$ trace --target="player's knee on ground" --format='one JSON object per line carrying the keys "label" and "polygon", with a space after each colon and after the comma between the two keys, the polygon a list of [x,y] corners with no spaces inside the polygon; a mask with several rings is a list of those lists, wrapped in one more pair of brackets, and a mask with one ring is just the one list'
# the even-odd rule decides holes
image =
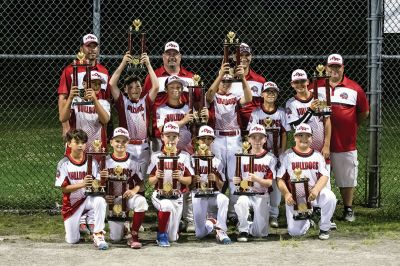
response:
{"label": "player's knee on ground", "polygon": [[161,200],[160,203],[160,210],[158,211],[167,212],[172,212],[174,211],[174,207],[172,202],[169,201],[171,200]]}
{"label": "player's knee on ground", "polygon": [[104,210],[105,212],[107,205],[107,204],[104,198],[102,197],[94,197],[93,204],[93,205],[95,209]]}
{"label": "player's knee on ground", "polygon": [[222,206],[228,206],[229,204],[229,199],[226,195],[222,194],[218,194],[217,196],[218,200],[218,208],[220,208]]}
{"label": "player's knee on ground", "polygon": [[288,222],[288,234],[292,236],[301,236],[306,234],[309,227],[309,221],[307,220],[303,220],[305,221],[294,221],[291,223]]}
{"label": "player's knee on ground", "polygon": [[70,233],[66,233],[65,239],[68,244],[77,244],[79,242],[80,238],[79,230],[78,228],[78,232],[77,234],[75,233],[74,235]]}

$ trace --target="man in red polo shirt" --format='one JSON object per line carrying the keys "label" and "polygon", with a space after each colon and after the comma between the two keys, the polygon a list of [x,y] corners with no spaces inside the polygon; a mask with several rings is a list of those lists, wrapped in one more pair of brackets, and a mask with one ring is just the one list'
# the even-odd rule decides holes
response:
{"label": "man in red polo shirt", "polygon": [[[240,108],[239,113],[240,114],[242,135],[247,133],[247,129],[251,113],[263,101],[262,94],[263,85],[266,81],[266,79],[260,75],[255,72],[250,66],[252,60],[252,56],[251,49],[246,43],[240,43],[240,56],[241,62],[239,63],[243,66],[245,78],[250,87],[252,94],[252,101],[246,104]],[[238,97],[242,97],[244,91],[241,83],[232,83],[231,93],[237,95]]]}
{"label": "man in red polo shirt", "polygon": [[[99,95],[100,99],[109,99],[109,90],[108,86],[109,76],[109,72],[104,66],[97,62],[97,57],[99,53],[99,42],[97,37],[93,34],[87,34],[82,38],[82,42],[80,48],[80,52],[82,52],[86,55],[84,59],[89,61],[92,66],[91,71],[96,71],[106,83],[101,84],[101,89]],[[63,108],[67,102],[68,96],[71,89],[72,80],[73,72],[73,68],[71,64],[63,69],[60,79],[58,90],[58,103],[59,113]],[[83,78],[86,72],[86,67],[78,67],[78,80],[77,84],[79,89],[83,89]],[[64,136],[69,131],[70,127],[69,122],[62,122],[62,135]]]}
{"label": "man in red polo shirt", "polygon": [[[356,144],[358,125],[369,116],[369,104],[364,90],[354,81],[344,75],[344,67],[342,55],[336,54],[332,54],[328,57],[327,64],[327,71],[330,75],[332,113],[331,117],[332,129],[331,137],[330,154],[332,170],[334,174],[336,184],[340,189],[344,205],[344,211],[343,216],[344,220],[351,222],[355,220],[354,212],[352,208],[354,188],[357,184],[358,165]],[[324,81],[318,84],[318,94],[325,98],[325,92]]]}

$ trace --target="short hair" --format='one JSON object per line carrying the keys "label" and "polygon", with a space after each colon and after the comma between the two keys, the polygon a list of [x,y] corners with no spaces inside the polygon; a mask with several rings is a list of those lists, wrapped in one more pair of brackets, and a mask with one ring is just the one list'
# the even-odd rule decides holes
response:
{"label": "short hair", "polygon": [[88,136],[86,132],[81,129],[75,129],[68,132],[67,132],[66,136],[66,140],[67,142],[71,142],[74,138],[77,141],[82,141],[83,143],[87,143],[88,139]]}
{"label": "short hair", "polygon": [[131,76],[126,77],[124,81],[124,87],[129,85],[130,84],[134,82],[135,83],[140,82],[140,79],[136,76],[131,75]]}

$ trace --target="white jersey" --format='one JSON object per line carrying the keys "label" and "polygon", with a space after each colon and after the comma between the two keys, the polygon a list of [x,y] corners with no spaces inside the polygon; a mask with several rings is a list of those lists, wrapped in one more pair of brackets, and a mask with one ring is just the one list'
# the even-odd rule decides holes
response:
{"label": "white jersey", "polygon": [[148,135],[147,131],[149,124],[150,113],[149,108],[153,103],[150,98],[148,94],[141,98],[136,101],[131,100],[120,92],[120,95],[116,103],[116,107],[118,112],[119,120],[119,126],[128,129],[130,140],[142,140],[146,139]]}
{"label": "white jersey", "polygon": [[[247,82],[251,90],[253,99],[254,97],[258,98],[261,97],[263,87],[263,83],[258,81],[252,80],[247,80]],[[244,97],[243,84],[240,82],[233,82],[230,89],[230,93],[231,93],[240,98],[243,97]]]}
{"label": "white jersey", "polygon": [[[200,176],[201,183],[206,182],[208,182],[208,163],[206,159],[199,159],[199,171],[200,172],[196,173],[195,162],[195,160],[192,156],[192,161],[191,161],[194,174],[199,174]],[[221,160],[213,156],[212,160],[211,165],[212,163],[212,169],[211,173],[214,173],[218,179],[224,182],[225,182],[224,166],[222,164]],[[214,187],[214,190],[216,191],[219,189],[216,187]]]}
{"label": "white jersey", "polygon": [[142,174],[140,170],[140,166],[128,152],[125,157],[120,159],[113,156],[113,154],[107,156],[106,161],[106,165],[109,175],[115,175],[114,170],[117,166],[121,167],[123,170],[122,175],[125,175],[128,181],[128,183],[129,189],[133,189],[136,185],[140,184],[143,180],[143,178]]}
{"label": "white jersey", "polygon": [[[279,148],[281,145],[281,138],[282,132],[286,132],[291,130],[290,125],[286,121],[286,116],[284,108],[278,108],[271,112],[265,110],[262,105],[254,110],[251,114],[247,130],[250,130],[251,126],[258,124],[265,126],[264,120],[269,117],[272,121],[270,127],[278,129],[277,147]],[[269,151],[273,149],[273,132],[267,132],[267,147]]]}
{"label": "white jersey", "polygon": [[[276,161],[277,163],[275,156],[271,153],[265,151],[259,154],[254,157],[253,174],[254,174],[263,179],[268,179],[272,180],[276,178],[276,171],[275,173]],[[249,170],[249,157],[244,155],[241,159],[241,176],[243,180],[248,180]],[[257,182],[254,182],[253,190],[256,192],[265,192],[269,191],[269,188],[263,187]]]}
{"label": "white jersey", "polygon": [[216,93],[211,104],[211,108],[213,108],[215,113],[215,130],[239,130],[240,128],[239,124],[238,111],[240,104],[240,97],[236,96],[232,93],[226,94],[222,94]]}
{"label": "white jersey", "polygon": [[[70,157],[67,156],[58,162],[56,176],[55,187],[64,187],[68,185],[72,185],[82,183],[84,179],[87,174],[87,159],[85,158],[80,162],[76,162]],[[63,193],[62,206],[62,213],[64,220],[72,216],[84,201],[86,197],[85,194],[85,188],[81,188],[71,193]],[[96,179],[100,180],[100,175],[98,171],[98,166],[97,162],[93,158],[92,165],[92,174]]]}
{"label": "white jersey", "polygon": [[[186,104],[182,104],[178,106],[173,106],[166,103],[158,107],[156,113],[156,119],[157,117],[156,126],[156,131],[158,131],[157,137],[159,138],[161,133],[158,129],[164,126],[165,123],[170,122],[177,122],[183,119],[185,115],[189,112],[189,106]],[[183,150],[192,153],[192,136],[190,131],[189,131],[187,126],[184,126],[179,129],[179,141],[176,147],[180,150]]]}
{"label": "white jersey", "polygon": [[[307,111],[310,106],[313,99],[312,94],[308,100],[299,100],[296,96],[289,99],[286,103],[286,111],[287,123],[289,124],[301,118]],[[311,148],[320,151],[323,149],[325,133],[324,128],[323,117],[316,116],[312,116],[310,120],[306,123],[310,125],[313,132]]]}
{"label": "white jersey", "polygon": [[[106,132],[106,128],[100,123],[98,114],[94,105],[77,105],[71,104],[71,116],[70,121],[71,129],[82,129],[87,133],[88,137],[88,144],[85,151],[90,151],[90,148],[94,140],[102,140],[102,147],[107,147]],[[99,99],[101,105],[110,117],[110,104],[107,100]],[[78,102],[83,100],[77,96]]]}
{"label": "white jersey", "polygon": [[[191,158],[188,152],[182,151],[177,152],[178,159],[177,164],[178,170],[180,170],[182,176],[192,176],[194,173],[193,169],[191,166]],[[147,174],[153,176],[156,174],[156,170],[160,168],[160,161],[159,157],[165,156],[166,154],[162,152],[157,152],[152,154],[150,163],[148,169]],[[164,159],[164,166],[163,164],[164,172],[164,178],[163,180],[164,184],[168,183],[172,184],[172,180],[173,160],[171,159]],[[177,189],[183,191],[181,192],[186,192],[187,189],[185,185],[181,185],[180,182],[177,182]]]}
{"label": "white jersey", "polygon": [[283,179],[287,182],[291,179],[295,179],[296,177],[294,174],[294,169],[299,168],[301,171],[301,177],[305,177],[309,178],[309,186],[313,187],[321,176],[325,176],[330,177],[330,174],[327,170],[325,164],[325,160],[320,152],[312,150],[308,153],[302,153],[292,148],[286,151],[282,156],[280,169],[278,170],[277,177]]}

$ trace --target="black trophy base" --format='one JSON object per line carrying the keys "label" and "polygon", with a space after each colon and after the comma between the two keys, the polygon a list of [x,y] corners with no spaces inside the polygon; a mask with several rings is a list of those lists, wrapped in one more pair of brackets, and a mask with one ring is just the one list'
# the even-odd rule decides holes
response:
{"label": "black trophy base", "polygon": [[305,213],[301,213],[295,214],[293,215],[293,219],[297,221],[298,220],[307,220],[311,218],[311,217],[310,213],[306,212]]}
{"label": "black trophy base", "polygon": [[179,198],[181,196],[174,194],[167,194],[169,195],[161,194],[157,194],[156,198],[161,199],[159,200],[166,199],[175,200]]}
{"label": "black trophy base", "polygon": [[94,103],[90,101],[82,101],[80,102],[73,102],[72,105],[78,105],[76,106],[81,105],[94,105]]}
{"label": "black trophy base", "polygon": [[329,116],[333,113],[330,111],[324,111],[322,112],[316,112],[315,111],[314,116]]}
{"label": "black trophy base", "polygon": [[104,197],[106,194],[107,193],[99,191],[97,192],[85,192],[85,196],[100,196]]}
{"label": "black trophy base", "polygon": [[263,195],[266,193],[262,192],[253,192],[249,191],[251,192],[243,191],[236,191],[232,194],[235,195],[239,195],[252,196],[259,195]]}
{"label": "black trophy base", "polygon": [[125,217],[119,216],[108,216],[107,219],[109,221],[121,222],[130,221],[131,219],[127,214]]}
{"label": "black trophy base", "polygon": [[141,75],[147,74],[147,69],[144,65],[140,65],[141,64],[137,65],[131,65],[129,66],[128,64],[127,72],[128,74],[132,74]]}
{"label": "black trophy base", "polygon": [[197,192],[199,193],[195,193],[194,197],[197,198],[205,198],[214,197],[217,195],[213,192]]}

